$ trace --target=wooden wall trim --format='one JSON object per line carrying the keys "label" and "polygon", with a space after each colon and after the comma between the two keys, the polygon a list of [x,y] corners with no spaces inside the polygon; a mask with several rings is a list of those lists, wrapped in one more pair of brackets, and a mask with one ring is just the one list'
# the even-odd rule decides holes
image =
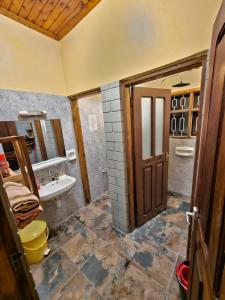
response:
{"label": "wooden wall trim", "polygon": [[140,73],[136,75],[125,78],[121,80],[121,83],[123,83],[123,85],[127,85],[132,84],[130,85],[138,84],[168,76],[181,72],[194,68],[196,68],[201,67],[203,63],[207,58],[208,49],[182,59],[176,61],[166,65],[151,70],[146,72]]}
{"label": "wooden wall trim", "polygon": [[52,0],[54,1],[30,0],[25,1],[23,0],[16,1],[10,0],[5,1],[0,1],[0,14],[4,15],[16,21],[45,35],[58,41],[60,40],[90,12],[101,0],[82,0],[64,1]]}
{"label": "wooden wall trim", "polygon": [[86,161],[84,144],[83,139],[79,109],[78,104],[78,99],[80,99],[97,94],[101,93],[101,89],[102,88],[98,87],[89,90],[68,96],[71,106],[72,116],[74,129],[76,142],[77,142],[78,155],[79,159],[81,176],[86,201],[88,203],[91,201],[90,186],[89,182],[87,166]]}
{"label": "wooden wall trim", "polygon": [[58,156],[64,157],[66,155],[65,152],[65,147],[64,142],[62,129],[60,119],[52,119],[51,122],[52,127],[55,135],[55,139],[57,148]]}
{"label": "wooden wall trim", "polygon": [[125,87],[121,84],[120,86],[122,98],[123,99],[122,103],[123,107],[124,127],[125,137],[125,147],[127,167],[127,175],[128,189],[129,207],[129,211],[130,229],[134,231],[135,225],[135,212],[134,185],[134,175],[133,168],[134,164],[133,155],[133,146],[132,125],[132,115],[130,101],[131,97],[130,93],[130,89],[129,87]]}
{"label": "wooden wall trim", "polygon": [[16,15],[8,10],[3,8],[4,7],[0,7],[0,13],[5,16],[26,26],[47,36],[56,40],[58,40],[58,37],[54,34],[47,30],[38,26],[31,22],[26,20],[26,19],[19,17],[21,16]]}
{"label": "wooden wall trim", "polygon": [[77,144],[78,155],[79,159],[81,176],[86,201],[87,201],[88,204],[91,200],[90,188],[88,174],[86,161],[84,145],[82,132],[80,116],[78,104],[78,100],[74,101],[74,100],[70,102],[71,106],[72,116],[74,129],[76,142]]}
{"label": "wooden wall trim", "polygon": [[225,267],[224,267],[222,279],[221,283],[221,287],[220,298],[221,300],[225,300]]}
{"label": "wooden wall trim", "polygon": [[36,131],[39,144],[42,158],[44,160],[48,160],[47,152],[44,140],[43,132],[42,131],[41,124],[40,120],[34,120],[34,123]]}
{"label": "wooden wall trim", "polygon": [[172,75],[181,72],[195,68],[202,67],[205,63],[207,59],[208,49],[185,58],[155,69],[132,76],[121,80],[120,83],[121,98],[123,107],[124,127],[125,135],[125,143],[126,155],[127,167],[128,187],[129,209],[131,230],[136,227],[135,218],[135,208],[134,169],[134,163],[133,156],[134,158],[133,145],[132,120],[132,108],[130,92],[130,87],[139,84]]}
{"label": "wooden wall trim", "polygon": [[[195,153],[194,167],[193,174],[193,179],[197,178],[200,171],[199,169],[200,159],[201,156],[199,151],[200,151],[202,143],[205,143],[203,142],[203,138],[202,136],[206,134],[205,129],[203,125],[204,117],[203,105],[203,101],[205,97],[205,85],[206,75],[205,77],[207,65],[207,59],[203,64],[202,68],[201,81],[200,101],[200,105],[199,112],[200,110],[199,116],[199,120],[198,122],[199,126],[196,138]],[[192,188],[192,192],[190,209],[192,210],[194,205],[194,199],[196,199],[196,180],[193,180]],[[189,226],[188,231],[188,235],[187,254],[187,258],[189,258],[190,252],[190,242],[191,230],[191,226]]]}
{"label": "wooden wall trim", "polygon": [[101,93],[101,88],[99,87],[95,88],[89,90],[86,90],[86,91],[75,94],[68,96],[69,100],[71,101],[75,101],[79,99],[94,95],[100,93]]}

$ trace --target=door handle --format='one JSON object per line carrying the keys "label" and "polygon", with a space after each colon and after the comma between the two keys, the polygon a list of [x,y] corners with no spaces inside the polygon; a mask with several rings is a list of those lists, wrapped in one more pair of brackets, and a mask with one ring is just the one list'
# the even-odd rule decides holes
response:
{"label": "door handle", "polygon": [[21,252],[13,252],[10,256],[10,261],[11,259],[12,266],[15,272],[17,272],[20,267],[20,261],[22,254]]}
{"label": "door handle", "polygon": [[186,220],[189,225],[191,224],[191,218],[194,220],[196,220],[198,216],[198,208],[194,206],[193,209],[193,211],[191,212],[186,212]]}
{"label": "door handle", "polygon": [[166,161],[170,160],[169,159],[169,154],[170,153],[166,152]]}

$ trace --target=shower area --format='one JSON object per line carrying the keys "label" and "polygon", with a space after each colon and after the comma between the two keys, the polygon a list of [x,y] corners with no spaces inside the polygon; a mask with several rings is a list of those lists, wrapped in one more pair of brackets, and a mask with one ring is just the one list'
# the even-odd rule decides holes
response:
{"label": "shower area", "polygon": [[104,126],[102,106],[101,98],[101,94],[96,94],[96,95],[78,99],[78,106],[79,110],[81,127],[83,138],[84,149],[86,162],[89,185],[90,189],[91,201],[97,199],[103,195],[108,189],[108,178],[106,169],[106,160],[105,141]]}

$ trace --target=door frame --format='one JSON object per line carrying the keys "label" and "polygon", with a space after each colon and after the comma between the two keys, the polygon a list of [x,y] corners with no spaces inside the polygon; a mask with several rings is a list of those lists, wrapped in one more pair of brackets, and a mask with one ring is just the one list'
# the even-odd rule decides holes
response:
{"label": "door frame", "polygon": [[[205,74],[208,54],[208,50],[204,50],[195,54],[160,67],[155,69],[132,76],[120,80],[120,89],[121,99],[123,107],[124,128],[125,136],[124,134],[127,169],[128,191],[129,210],[129,214],[130,226],[131,231],[136,228],[135,207],[135,197],[134,188],[135,184],[134,171],[134,147],[132,127],[132,113],[131,92],[130,90],[132,86],[154,80],[169,76],[192,69],[202,67],[201,79],[201,83],[200,102],[202,103],[204,98],[205,86]],[[197,134],[196,141],[195,161],[194,166],[194,177],[197,172],[198,166],[199,146],[199,142],[201,131],[201,127]],[[193,205],[193,197],[195,197],[195,182],[193,181],[192,193],[191,202],[191,209]],[[189,243],[188,246],[189,249]]]}
{"label": "door frame", "polygon": [[80,115],[78,104],[78,100],[90,96],[101,93],[101,89],[102,88],[99,87],[92,89],[82,92],[68,96],[68,98],[70,101],[72,115],[73,125],[74,129],[75,139],[77,146],[78,156],[79,160],[81,177],[86,203],[90,203],[91,201],[90,185],[89,182],[87,166],[86,160],[84,143],[81,124]]}

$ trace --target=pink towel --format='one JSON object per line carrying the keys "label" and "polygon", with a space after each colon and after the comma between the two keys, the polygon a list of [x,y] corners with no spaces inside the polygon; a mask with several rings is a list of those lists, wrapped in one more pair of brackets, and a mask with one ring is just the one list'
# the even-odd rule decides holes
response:
{"label": "pink towel", "polygon": [[39,214],[43,212],[43,208],[39,205],[38,207],[33,209],[28,212],[24,213],[15,213],[14,216],[16,224],[20,230],[21,229],[22,229],[34,220]]}

